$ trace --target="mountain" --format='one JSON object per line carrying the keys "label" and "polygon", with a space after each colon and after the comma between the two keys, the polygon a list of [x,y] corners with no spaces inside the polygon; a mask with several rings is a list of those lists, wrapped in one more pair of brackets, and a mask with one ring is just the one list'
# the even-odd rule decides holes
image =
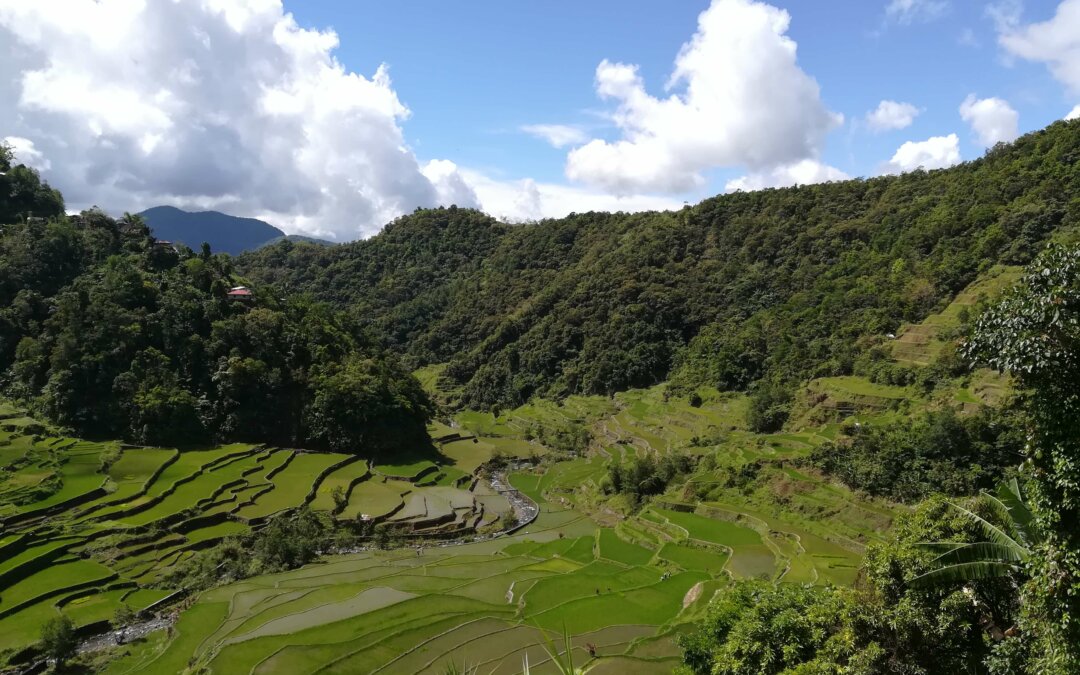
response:
{"label": "mountain", "polygon": [[337,242],[301,235],[287,235],[275,238],[260,244],[257,248],[274,245],[283,241],[287,241],[295,243],[304,243],[313,244],[319,246],[335,246]]}
{"label": "mountain", "polygon": [[986,152],[984,157],[949,169],[719,196],[673,213],[585,213],[512,228],[475,211],[454,208],[419,211],[399,219],[371,239],[330,248],[270,246],[239,258],[238,269],[254,280],[312,294],[350,310],[414,365],[448,364],[443,376],[460,387],[461,402],[470,407],[517,406],[532,398],[611,393],[672,379],[677,386],[713,385],[723,390],[745,390],[760,383],[782,399],[792,383],[811,377],[839,376],[873,368],[882,337],[940,310],[983,271],[995,265],[1026,265],[1052,235],[1074,231],[1080,220],[1080,122],[1061,122]]}
{"label": "mountain", "polygon": [[237,255],[246,250],[254,250],[272,241],[284,238],[285,232],[267,223],[256,219],[237,217],[214,211],[200,212],[187,212],[171,206],[159,206],[147,210],[139,214],[151,228],[153,235],[159,239],[183,243],[197,250],[203,242],[208,242],[214,252],[221,252]]}

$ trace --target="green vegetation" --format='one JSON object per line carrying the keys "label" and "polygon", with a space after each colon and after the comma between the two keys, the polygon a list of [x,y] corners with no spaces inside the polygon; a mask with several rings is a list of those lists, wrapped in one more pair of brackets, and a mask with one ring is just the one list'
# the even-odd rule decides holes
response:
{"label": "green vegetation", "polygon": [[991,151],[983,158],[947,170],[719,196],[674,213],[578,214],[525,227],[507,227],[471,210],[453,209],[422,211],[400,218],[371,240],[330,248],[281,243],[240,257],[237,264],[245,274],[264,283],[306,291],[355,312],[413,365],[449,364],[434,378],[469,408],[516,407],[537,396],[555,398],[576,394],[610,394],[671,379],[684,392],[703,385],[741,392],[758,380],[785,386],[816,377],[853,375],[859,358],[898,331],[940,312],[981,273],[1029,262],[1054,231],[1077,225],[1076,124],[1061,122]]}
{"label": "green vegetation", "polygon": [[0,368],[9,392],[52,422],[92,437],[121,437],[139,444],[181,446],[236,440],[286,444],[358,454],[415,445],[425,437],[424,424],[432,409],[418,382],[403,370],[397,359],[369,339],[359,325],[344,314],[300,296],[279,300],[273,291],[257,291],[253,300],[230,300],[226,291],[241,282],[229,257],[175,249],[154,240],[137,216],[115,221],[99,211],[89,211],[76,218],[20,222],[3,217],[9,206],[1,201],[0,222],[7,222],[0,236]]}
{"label": "green vegetation", "polygon": [[62,615],[49,621],[42,627],[41,642],[43,652],[55,661],[58,667],[62,667],[67,660],[74,656],[78,644],[75,632],[75,627],[73,623],[68,617]]}
{"label": "green vegetation", "polygon": [[934,492],[956,495],[970,494],[992,487],[1007,469],[1018,465],[1026,440],[1022,417],[1017,413],[988,408],[964,417],[947,408],[881,425],[863,425],[850,430],[850,437],[821,445],[812,452],[809,463],[837,477],[850,487],[875,495],[908,502],[919,500]]}
{"label": "green vegetation", "polygon": [[[1080,251],[1056,243],[1020,275],[1046,241],[1072,242],[1080,222],[1077,124],[1060,123],[951,170],[719,197],[672,214],[585,214],[513,228],[463,208],[419,210],[368,241],[327,249],[286,242],[237,258],[161,245],[137,218],[52,212],[42,221],[0,190],[0,285],[0,382],[13,403],[0,405],[0,654],[4,667],[53,646],[57,632],[89,631],[190,591],[172,631],[78,663],[106,672],[429,672],[458,662],[482,672],[516,668],[643,672],[743,673],[1070,673],[1076,671],[1080,606],[1078,425]],[[254,300],[230,300],[226,290],[243,282],[255,287]],[[994,498],[972,496],[1004,480],[1011,487]],[[33,183],[30,169],[4,174]],[[547,636],[565,630],[561,648]]]}

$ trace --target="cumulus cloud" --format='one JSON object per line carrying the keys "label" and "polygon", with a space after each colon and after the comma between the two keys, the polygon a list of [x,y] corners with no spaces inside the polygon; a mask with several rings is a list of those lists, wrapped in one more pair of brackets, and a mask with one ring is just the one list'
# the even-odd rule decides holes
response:
{"label": "cumulus cloud", "polygon": [[588,140],[588,135],[579,127],[568,125],[547,124],[523,125],[520,130],[545,141],[555,148],[563,148],[568,146],[581,144]]}
{"label": "cumulus cloud", "polygon": [[51,168],[51,162],[36,148],[34,142],[28,139],[19,137],[10,136],[2,139],[13,151],[15,162],[29,166],[42,172],[47,171]]}
{"label": "cumulus cloud", "polygon": [[998,98],[977,99],[972,93],[962,103],[959,109],[962,119],[971,126],[980,144],[990,148],[999,142],[1010,142],[1019,136],[1019,114],[1005,100]]}
{"label": "cumulus cloud", "polygon": [[918,142],[905,142],[896,152],[886,167],[886,172],[895,173],[910,171],[920,168],[928,170],[944,168],[957,164],[961,161],[958,136],[954,133],[947,136],[932,137],[924,141]]}
{"label": "cumulus cloud", "polygon": [[1080,105],[1076,105],[1064,118],[1064,120],[1069,121],[1073,120],[1080,119]]}
{"label": "cumulus cloud", "polygon": [[0,5],[0,126],[26,142],[20,152],[48,159],[47,176],[74,207],[96,204],[116,212],[165,203],[264,217],[286,229],[342,239],[370,234],[398,214],[451,200],[463,206],[477,206],[476,198],[451,163],[421,164],[404,141],[401,125],[410,112],[397,96],[385,66],[368,76],[349,71],[333,57],[339,40],[333,32],[301,28],[278,0],[177,0],[170,2],[119,0],[68,0],[62,9],[41,0],[4,0]]}
{"label": "cumulus cloud", "polygon": [[466,181],[456,164],[448,160],[432,160],[423,167],[422,173],[435,187],[439,203],[445,205],[457,205],[467,207],[477,207],[480,203],[475,191]]}
{"label": "cumulus cloud", "polygon": [[599,96],[618,105],[611,117],[621,136],[615,140],[596,139],[568,153],[566,176],[620,196],[646,192],[682,193],[705,184],[704,170],[724,166],[745,166],[753,173],[768,172],[818,155],[828,132],[842,123],[842,117],[825,109],[816,81],[798,67],[795,42],[786,35],[790,21],[789,13],[766,4],[749,0],[715,0],[699,17],[697,34],[680,49],[667,89],[679,91],[661,99],[648,93],[637,66],[603,60],[596,72],[596,88]]}
{"label": "cumulus cloud", "polygon": [[915,106],[909,103],[899,102],[888,100],[882,100],[876,109],[868,113],[866,117],[867,124],[871,130],[878,132],[903,129],[910,126],[921,111]]}
{"label": "cumulus cloud", "polygon": [[1025,25],[1020,24],[1018,13],[1010,20],[999,23],[999,41],[1003,48],[1011,55],[1032,61],[1045,63],[1055,77],[1074,93],[1080,92],[1080,0],[1063,0],[1058,6],[1054,16],[1047,21]]}
{"label": "cumulus cloud", "polygon": [[931,21],[939,18],[946,14],[950,6],[948,0],[890,0],[886,7],[886,16],[889,20],[902,24],[909,24],[919,21]]}
{"label": "cumulus cloud", "polygon": [[517,223],[562,217],[574,212],[585,213],[590,211],[631,212],[654,210],[676,210],[682,208],[683,202],[670,197],[653,195],[638,195],[619,197],[572,186],[537,182],[531,179],[517,180],[499,180],[479,172],[463,169],[464,177],[474,188],[486,211],[493,216],[506,222]]}
{"label": "cumulus cloud", "polygon": [[728,181],[725,187],[726,191],[750,191],[773,187],[783,187],[821,183],[831,181],[847,180],[852,177],[840,170],[811,159],[806,159],[791,165],[780,167],[767,172],[751,174]]}

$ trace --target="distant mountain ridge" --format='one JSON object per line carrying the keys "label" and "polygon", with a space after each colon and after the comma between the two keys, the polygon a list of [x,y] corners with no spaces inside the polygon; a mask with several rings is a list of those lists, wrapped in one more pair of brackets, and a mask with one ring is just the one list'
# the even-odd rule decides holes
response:
{"label": "distant mountain ridge", "polygon": [[331,242],[295,235],[287,235],[281,230],[261,220],[233,216],[215,211],[189,212],[170,206],[158,206],[139,213],[158,239],[182,243],[194,249],[200,247],[203,242],[209,243],[213,252],[223,252],[235,255],[286,239],[327,245]]}

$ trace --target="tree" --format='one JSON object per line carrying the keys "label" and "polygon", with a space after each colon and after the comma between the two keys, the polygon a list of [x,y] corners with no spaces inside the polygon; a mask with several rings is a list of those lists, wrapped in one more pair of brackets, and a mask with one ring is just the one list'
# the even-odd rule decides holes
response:
{"label": "tree", "polygon": [[49,620],[41,627],[41,647],[46,656],[55,660],[58,667],[62,667],[66,661],[75,655],[78,644],[74,622],[65,615],[61,615]]}
{"label": "tree", "polygon": [[348,496],[345,489],[341,486],[337,484],[331,491],[332,500],[335,506],[334,511],[335,513],[339,513],[344,510],[348,503]]}
{"label": "tree", "polygon": [[950,503],[951,507],[968,520],[985,535],[985,541],[963,543],[959,542],[935,542],[924,544],[926,549],[942,553],[930,563],[936,567],[911,581],[915,587],[943,584],[963,584],[973,581],[1025,574],[1034,547],[1042,542],[1042,536],[1035,528],[1034,518],[1018,481],[1014,478],[1000,486],[996,497],[984,492],[982,500],[995,517],[993,522],[963,507]]}
{"label": "tree", "polygon": [[6,172],[11,169],[11,164],[14,159],[14,152],[11,146],[6,141],[0,141],[0,172]]}
{"label": "tree", "polygon": [[350,357],[339,363],[329,364],[312,377],[313,399],[305,411],[304,420],[310,438],[321,447],[341,452],[356,453],[379,451],[418,441],[426,436],[425,423],[432,411],[431,404],[416,379],[389,362],[370,358]]}
{"label": "tree", "polygon": [[1049,246],[1028,269],[1020,284],[977,320],[964,352],[970,359],[1013,374],[1024,393],[1023,404],[1031,418],[1024,470],[1031,478],[1034,525],[1046,536],[1034,549],[1030,561],[1031,580],[1024,589],[1026,616],[1022,626],[1038,644],[1036,670],[1046,673],[1080,672],[1080,529],[1075,524],[1080,521],[1080,247]]}

